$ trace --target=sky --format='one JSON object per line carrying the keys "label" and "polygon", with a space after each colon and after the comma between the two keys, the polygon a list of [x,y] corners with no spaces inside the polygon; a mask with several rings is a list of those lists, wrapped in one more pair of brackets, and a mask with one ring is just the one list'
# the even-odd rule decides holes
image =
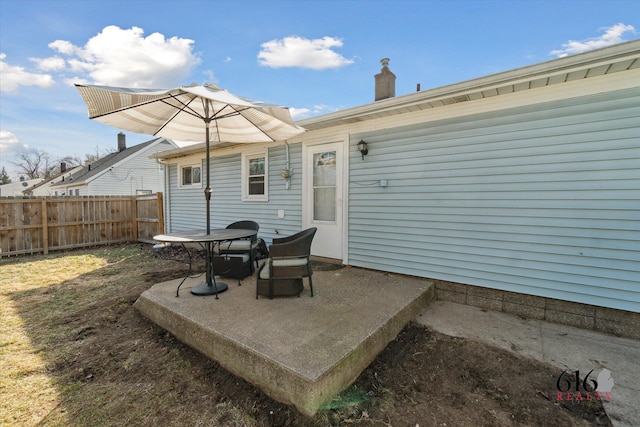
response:
{"label": "sky", "polygon": [[[380,72],[382,58],[390,58],[389,67],[396,76],[396,96],[415,92],[418,83],[423,91],[640,38],[640,0],[503,0],[391,0],[257,0],[178,1],[162,0],[0,0],[0,164],[15,181],[15,155],[33,150],[45,151],[53,161],[68,156],[103,155],[116,149],[118,129],[91,120],[74,83],[161,89],[196,83],[212,83],[244,97],[289,107],[297,120],[374,102],[374,74]],[[153,139],[150,135],[127,133],[127,147]]]}

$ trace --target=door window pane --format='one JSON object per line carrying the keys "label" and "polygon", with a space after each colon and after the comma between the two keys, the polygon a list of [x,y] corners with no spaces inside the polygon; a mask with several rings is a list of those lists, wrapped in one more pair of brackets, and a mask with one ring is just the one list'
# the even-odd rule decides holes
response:
{"label": "door window pane", "polygon": [[336,217],[335,194],[335,187],[330,188],[314,188],[314,220],[323,221],[335,221]]}
{"label": "door window pane", "polygon": [[313,185],[316,186],[336,186],[336,152],[326,152],[324,153],[318,153],[314,154],[314,162]]}
{"label": "door window pane", "polygon": [[314,162],[313,175],[313,190],[314,194],[313,215],[313,220],[324,221],[336,221],[336,151],[329,152],[315,153],[313,158]]}

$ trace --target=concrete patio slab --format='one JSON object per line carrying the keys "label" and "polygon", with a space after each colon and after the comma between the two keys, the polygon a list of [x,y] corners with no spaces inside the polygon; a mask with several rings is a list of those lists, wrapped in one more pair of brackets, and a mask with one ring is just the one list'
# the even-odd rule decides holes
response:
{"label": "concrete patio slab", "polygon": [[356,268],[345,267],[337,270],[313,272],[314,297],[310,297],[307,280],[301,297],[255,299],[255,277],[247,277],[239,287],[235,279],[224,279],[230,289],[218,296],[191,296],[190,288],[201,283],[203,279],[188,279],[181,288],[180,297],[176,297],[176,288],[180,280],[158,283],[141,295],[135,306],[141,313],[188,345],[216,361],[227,370],[257,386],[275,400],[293,405],[303,413],[311,416],[325,403],[351,384],[399,332],[424,309],[434,297],[434,285],[425,279]]}

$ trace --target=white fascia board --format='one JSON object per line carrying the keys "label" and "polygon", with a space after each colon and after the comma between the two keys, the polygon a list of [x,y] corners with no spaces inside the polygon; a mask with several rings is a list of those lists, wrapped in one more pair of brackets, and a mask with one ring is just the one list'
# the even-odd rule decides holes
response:
{"label": "white fascia board", "polygon": [[[278,141],[274,142],[254,143],[223,143],[212,146],[210,146],[210,155],[213,157],[227,155],[236,152],[244,152],[246,147],[250,149],[266,149],[277,146],[284,145],[285,141]],[[148,157],[155,159],[159,159],[164,163],[168,163],[169,160],[174,160],[173,163],[176,163],[175,159],[186,157],[198,156],[203,157],[205,154],[205,143],[198,143],[190,146],[159,152]]]}

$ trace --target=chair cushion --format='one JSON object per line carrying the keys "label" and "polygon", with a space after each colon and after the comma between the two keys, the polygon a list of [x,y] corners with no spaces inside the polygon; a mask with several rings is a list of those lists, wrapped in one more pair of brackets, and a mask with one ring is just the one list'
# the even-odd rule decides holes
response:
{"label": "chair cushion", "polygon": [[286,258],[284,259],[274,259],[273,261],[273,265],[277,267],[294,267],[303,266],[307,265],[307,258]]}
{"label": "chair cushion", "polygon": [[250,240],[233,240],[233,241],[220,244],[220,250],[223,254],[226,251],[248,251],[251,249],[257,248],[258,242],[256,241],[252,243]]}
{"label": "chair cushion", "polygon": [[[307,265],[307,258],[287,258],[285,259],[274,259],[273,262],[274,267],[299,267]],[[260,272],[260,279],[270,279],[269,263],[268,259]]]}

